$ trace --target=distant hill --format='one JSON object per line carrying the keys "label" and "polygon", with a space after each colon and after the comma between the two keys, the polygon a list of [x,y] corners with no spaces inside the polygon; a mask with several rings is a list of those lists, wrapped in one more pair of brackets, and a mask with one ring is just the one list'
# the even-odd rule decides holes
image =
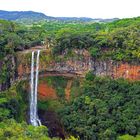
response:
{"label": "distant hill", "polygon": [[44,15],[46,14],[30,11],[6,11],[0,10],[0,19],[9,20],[23,22],[21,21],[25,22],[23,21],[35,22],[43,20],[54,20],[55,18]]}
{"label": "distant hill", "polygon": [[0,10],[0,19],[15,21],[23,23],[27,23],[28,24],[41,21],[55,21],[70,22],[111,22],[119,19],[116,18],[112,19],[95,19],[84,17],[54,17],[48,16],[42,13],[31,11],[6,11]]}

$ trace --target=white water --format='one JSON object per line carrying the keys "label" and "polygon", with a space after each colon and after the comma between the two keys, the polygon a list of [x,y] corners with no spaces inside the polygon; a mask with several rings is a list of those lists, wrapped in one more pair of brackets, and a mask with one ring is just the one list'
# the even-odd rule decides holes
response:
{"label": "white water", "polygon": [[33,126],[37,126],[41,125],[41,123],[38,117],[37,110],[37,94],[38,82],[39,66],[39,62],[40,50],[37,51],[36,64],[36,70],[34,69],[35,67],[35,60],[34,62],[35,58],[35,54],[34,50],[32,53],[31,66],[31,81],[30,85],[31,89],[30,104],[30,122]]}

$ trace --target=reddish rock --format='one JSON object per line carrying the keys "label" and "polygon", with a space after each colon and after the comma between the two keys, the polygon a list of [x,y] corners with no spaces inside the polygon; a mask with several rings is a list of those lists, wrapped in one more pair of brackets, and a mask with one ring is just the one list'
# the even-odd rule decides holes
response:
{"label": "reddish rock", "polygon": [[125,64],[121,64],[117,66],[114,66],[113,69],[113,74],[114,78],[121,78],[121,77],[126,79],[133,80],[140,80],[140,65],[131,65],[127,63],[123,63]]}
{"label": "reddish rock", "polygon": [[42,99],[57,99],[57,97],[55,89],[54,90],[51,86],[47,86],[49,85],[45,82],[46,83],[42,82],[40,84],[39,82],[38,89],[39,98]]}
{"label": "reddish rock", "polygon": [[65,89],[65,97],[69,102],[70,98],[70,94],[73,80],[71,78],[69,81],[68,79],[67,85]]}

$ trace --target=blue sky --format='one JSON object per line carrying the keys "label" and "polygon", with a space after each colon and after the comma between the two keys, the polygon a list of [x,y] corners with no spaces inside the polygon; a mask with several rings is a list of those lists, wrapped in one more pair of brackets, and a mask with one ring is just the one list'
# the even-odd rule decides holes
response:
{"label": "blue sky", "polygon": [[34,11],[41,12],[45,13],[46,15],[53,16],[57,16],[66,17],[64,16],[71,17],[83,17],[102,18],[112,18],[119,17],[117,18],[135,17],[140,16],[140,7],[139,9],[140,4],[140,0],[0,0],[0,10],[19,11],[26,11],[30,10]]}

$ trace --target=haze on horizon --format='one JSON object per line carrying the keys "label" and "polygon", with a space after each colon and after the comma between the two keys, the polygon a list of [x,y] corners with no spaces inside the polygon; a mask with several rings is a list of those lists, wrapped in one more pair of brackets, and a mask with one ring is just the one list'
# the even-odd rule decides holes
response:
{"label": "haze on horizon", "polygon": [[139,11],[140,0],[0,0],[0,10],[13,11],[32,11],[41,12],[49,16],[60,17],[82,17],[101,18],[124,18],[135,17],[140,16],[140,9]]}

